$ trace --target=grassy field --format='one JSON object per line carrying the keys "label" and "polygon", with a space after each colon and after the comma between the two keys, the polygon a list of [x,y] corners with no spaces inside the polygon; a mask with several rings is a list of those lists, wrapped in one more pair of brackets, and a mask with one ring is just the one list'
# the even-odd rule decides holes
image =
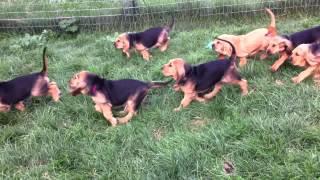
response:
{"label": "grassy field", "polygon": [[[170,87],[150,92],[137,115],[129,124],[111,128],[100,113],[95,112],[92,100],[85,96],[73,97],[67,93],[67,82],[74,73],[83,70],[88,70],[110,79],[133,78],[148,81],[165,79],[160,72],[161,66],[172,58],[181,57],[192,63],[199,63],[214,59],[217,55],[205,47],[213,37],[223,33],[240,34],[259,27],[265,27],[268,20],[258,20],[245,24],[241,22],[230,24],[219,21],[210,28],[185,31],[178,29],[171,35],[171,46],[165,54],[154,49],[152,62],[145,62],[136,54],[129,61],[114,49],[110,41],[116,34],[92,33],[80,34],[75,38],[60,38],[52,39],[48,42],[49,76],[59,84],[63,94],[60,102],[55,103],[49,98],[34,98],[26,102],[27,108],[25,112],[14,111],[0,114],[0,178],[33,179],[86,179],[90,178],[117,179],[218,179],[231,178],[222,170],[225,162],[232,163],[235,168],[232,174],[237,179],[315,179],[320,177],[320,98],[319,89],[310,79],[298,85],[292,83],[290,79],[302,70],[287,64],[276,73],[270,73],[269,68],[276,56],[263,61],[251,61],[240,73],[249,81],[250,91],[248,97],[241,97],[239,87],[224,87],[223,91],[213,100],[203,104],[196,102],[180,112],[172,112],[182,99],[182,94],[174,92]],[[0,79],[5,80],[41,69],[41,56],[42,48],[37,46],[27,49],[20,47],[22,35],[14,35],[0,34]],[[279,31],[283,33],[294,31],[317,25],[320,18],[304,16],[278,20]],[[277,79],[283,83],[276,83]]]}

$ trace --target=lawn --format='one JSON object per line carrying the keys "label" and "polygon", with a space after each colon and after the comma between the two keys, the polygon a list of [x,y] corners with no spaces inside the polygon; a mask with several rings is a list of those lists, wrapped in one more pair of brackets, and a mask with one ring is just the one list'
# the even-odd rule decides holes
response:
{"label": "lawn", "polygon": [[[228,86],[214,99],[207,103],[195,102],[180,112],[173,111],[182,98],[182,94],[176,92],[170,87],[151,91],[135,118],[127,125],[112,127],[108,124],[100,113],[96,112],[91,99],[83,96],[73,97],[68,94],[67,82],[74,73],[83,70],[88,70],[109,79],[131,78],[148,81],[155,80],[165,80],[160,71],[161,66],[172,58],[181,57],[192,63],[200,63],[215,59],[216,55],[206,46],[214,36],[224,33],[240,34],[266,25],[267,19],[259,20],[255,19],[251,23],[237,22],[232,24],[222,21],[214,23],[211,28],[201,28],[185,30],[177,28],[172,34],[170,48],[165,54],[153,49],[153,60],[146,62],[136,54],[128,61],[120,52],[114,49],[111,40],[116,34],[96,33],[83,33],[75,37],[50,39],[48,43],[49,69],[49,77],[58,83],[63,93],[61,101],[57,103],[52,102],[50,98],[34,98],[26,102],[27,108],[25,112],[14,111],[0,114],[0,178],[17,179],[87,179],[91,178],[118,179],[227,179],[233,176],[237,179],[315,179],[320,177],[320,96],[319,89],[310,79],[298,85],[292,83],[290,79],[302,70],[287,64],[276,73],[270,73],[269,67],[277,57],[271,57],[263,61],[253,58],[245,68],[241,69],[241,73],[249,82],[250,92],[248,96],[241,97],[239,88]],[[20,46],[23,35],[0,34],[0,79],[5,80],[41,69],[41,56],[42,48],[38,46],[26,49]],[[296,16],[278,19],[279,31],[283,33],[292,32],[318,25],[320,18],[315,16]],[[231,176],[223,171],[224,162],[232,163],[235,168]]]}

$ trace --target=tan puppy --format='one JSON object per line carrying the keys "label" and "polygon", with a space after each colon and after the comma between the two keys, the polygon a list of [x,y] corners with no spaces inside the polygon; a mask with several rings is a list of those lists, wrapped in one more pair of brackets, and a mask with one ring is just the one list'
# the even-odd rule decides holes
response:
{"label": "tan puppy", "polygon": [[[275,35],[276,34],[276,30],[275,17],[273,13],[270,9],[266,9],[267,13],[270,15],[271,21],[271,22],[268,28],[263,28],[257,29],[248,33],[244,35],[232,35],[224,34],[220,36],[217,37],[223,39],[230,41],[235,47],[236,49],[237,58],[238,56],[240,59],[239,65],[240,67],[244,66],[247,62],[247,57],[252,56],[256,54],[261,51],[265,51],[267,48],[269,44],[269,36]],[[216,49],[215,50],[219,55],[219,59],[224,58],[224,56],[231,56],[232,49],[230,45],[227,43],[216,39],[213,42],[212,48]],[[264,53],[259,57],[262,59],[266,58],[268,54]]]}
{"label": "tan puppy", "polygon": [[292,63],[293,65],[306,68],[306,69],[297,76],[292,78],[293,83],[299,83],[311,75],[317,75],[320,63],[320,44],[318,43],[314,43],[312,44],[302,44],[295,48],[292,52],[291,59],[292,57]]}
{"label": "tan puppy", "polygon": [[280,54],[280,58],[272,65],[271,69],[273,72],[277,71],[282,64],[290,57],[293,49],[302,44],[310,44],[318,41],[320,36],[320,26],[316,26],[318,27],[315,27],[300,31],[289,35],[285,35],[277,36],[270,38],[269,45],[267,49],[267,53],[271,54],[275,54],[279,53]]}
{"label": "tan puppy", "polygon": [[169,33],[172,29],[174,25],[174,19],[172,16],[172,21],[170,25],[168,26],[160,27],[156,27],[148,29],[142,32],[130,33],[124,33],[118,36],[115,41],[114,44],[115,48],[120,49],[122,49],[122,51],[129,59],[130,57],[130,49],[134,49],[133,48],[137,51],[142,55],[143,59],[148,61],[152,56],[149,52],[149,49],[154,48],[159,48],[161,52],[165,51],[168,47],[170,38]]}

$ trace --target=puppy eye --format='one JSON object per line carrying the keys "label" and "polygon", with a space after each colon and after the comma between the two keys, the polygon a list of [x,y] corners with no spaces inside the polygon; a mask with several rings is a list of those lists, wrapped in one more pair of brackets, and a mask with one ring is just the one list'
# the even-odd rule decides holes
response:
{"label": "puppy eye", "polygon": [[272,47],[276,47],[275,43],[274,45],[273,43]]}
{"label": "puppy eye", "polygon": [[170,64],[167,66],[172,67],[172,64]]}
{"label": "puppy eye", "polygon": [[297,53],[294,54],[297,56],[299,56],[299,54]]}

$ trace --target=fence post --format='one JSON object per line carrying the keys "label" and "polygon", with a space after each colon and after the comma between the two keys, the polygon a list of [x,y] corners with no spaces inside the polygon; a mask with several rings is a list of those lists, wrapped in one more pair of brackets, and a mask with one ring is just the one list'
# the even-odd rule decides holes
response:
{"label": "fence post", "polygon": [[136,24],[136,15],[139,14],[138,4],[137,0],[123,0],[123,13],[122,11],[123,17],[124,27],[127,29],[131,29],[131,26]]}

